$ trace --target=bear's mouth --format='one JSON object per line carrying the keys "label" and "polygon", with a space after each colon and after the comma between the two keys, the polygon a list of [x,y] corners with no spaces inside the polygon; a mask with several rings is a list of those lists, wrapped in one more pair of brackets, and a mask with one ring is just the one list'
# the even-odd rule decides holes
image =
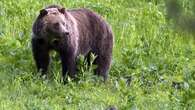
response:
{"label": "bear's mouth", "polygon": [[60,40],[58,39],[52,39],[51,42],[52,45],[55,46],[59,45]]}

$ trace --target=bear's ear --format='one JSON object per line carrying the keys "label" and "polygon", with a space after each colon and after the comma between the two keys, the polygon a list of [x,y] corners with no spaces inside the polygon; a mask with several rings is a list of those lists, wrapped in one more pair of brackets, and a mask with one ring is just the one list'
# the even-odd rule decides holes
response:
{"label": "bear's ear", "polygon": [[59,11],[59,12],[63,14],[66,14],[66,9],[65,8],[61,8],[57,10]]}
{"label": "bear's ear", "polygon": [[40,17],[42,17],[48,14],[47,10],[46,9],[42,9],[41,11],[40,9]]}

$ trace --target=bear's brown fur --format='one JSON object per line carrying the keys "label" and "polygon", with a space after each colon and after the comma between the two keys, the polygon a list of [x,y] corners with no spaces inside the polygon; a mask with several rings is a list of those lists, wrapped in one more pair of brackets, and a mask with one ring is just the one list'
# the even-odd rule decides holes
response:
{"label": "bear's brown fur", "polygon": [[98,56],[93,63],[97,65],[97,69],[95,71],[96,74],[103,76],[104,80],[106,80],[108,76],[108,71],[110,67],[111,63],[112,56],[113,42],[113,36],[112,31],[110,27],[104,19],[99,15],[89,10],[84,8],[80,9],[67,10],[60,6],[56,5],[51,5],[41,10],[39,15],[35,21],[33,25],[32,32],[32,48],[33,54],[37,67],[38,71],[42,71],[44,73],[47,71],[49,63],[49,50],[56,50],[60,55],[62,64],[62,68],[63,76],[67,74],[72,77],[75,77],[76,71],[76,60],[77,56],[81,54],[88,57],[89,53],[93,53]]}

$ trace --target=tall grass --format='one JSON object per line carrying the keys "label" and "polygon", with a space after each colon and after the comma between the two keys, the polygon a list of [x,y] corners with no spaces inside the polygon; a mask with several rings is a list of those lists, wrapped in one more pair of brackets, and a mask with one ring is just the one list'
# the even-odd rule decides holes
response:
{"label": "tall grass", "polygon": [[[184,109],[191,110],[195,109],[195,48],[194,35],[187,32],[179,31],[175,29],[172,20],[167,19],[166,12],[166,8],[164,0],[76,0],[47,0],[43,1],[23,0],[1,0],[0,3],[0,87],[0,109],[5,110],[19,110],[23,109],[32,110],[60,110],[79,109],[83,110],[87,109],[103,110],[112,105],[116,107],[120,110],[138,109],[155,110],[161,109],[170,110],[177,110]],[[31,30],[32,24],[39,12],[39,10],[49,4],[62,4],[67,8],[73,8],[84,7],[96,11],[106,19],[112,27],[115,37],[115,43],[114,47],[112,67],[109,74],[109,81],[105,84],[90,71],[85,69],[81,72],[82,76],[79,82],[70,81],[66,86],[61,81],[61,65],[54,55],[53,60],[50,70],[49,77],[45,78],[40,77],[36,70],[32,56],[30,40]],[[181,5],[185,12],[193,12],[190,7],[190,0],[180,0]],[[85,68],[84,64],[81,68]]]}

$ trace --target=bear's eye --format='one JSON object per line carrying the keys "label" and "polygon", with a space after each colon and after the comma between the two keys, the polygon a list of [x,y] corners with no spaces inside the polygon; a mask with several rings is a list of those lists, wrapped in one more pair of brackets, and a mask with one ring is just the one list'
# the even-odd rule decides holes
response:
{"label": "bear's eye", "polygon": [[59,23],[54,23],[54,25],[57,29],[59,27]]}
{"label": "bear's eye", "polygon": [[69,32],[65,32],[65,34],[64,32],[65,36],[69,36]]}
{"label": "bear's eye", "polygon": [[65,26],[65,22],[64,22],[61,24]]}

